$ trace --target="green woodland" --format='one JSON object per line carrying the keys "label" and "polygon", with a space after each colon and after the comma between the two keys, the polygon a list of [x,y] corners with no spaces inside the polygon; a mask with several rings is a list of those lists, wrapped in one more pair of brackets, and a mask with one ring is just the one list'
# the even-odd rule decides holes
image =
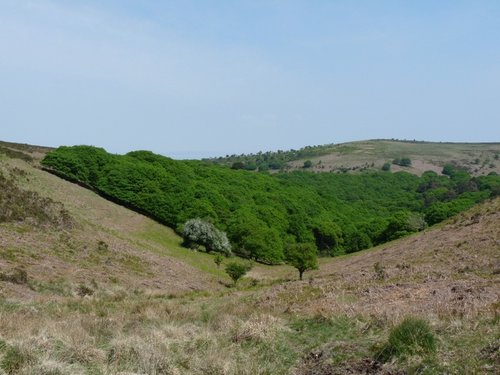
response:
{"label": "green woodland", "polygon": [[47,154],[42,163],[44,167],[72,181],[79,182],[120,203],[143,212],[182,233],[184,224],[189,220],[198,218],[211,223],[218,229],[226,233],[235,254],[269,264],[281,263],[286,259],[287,251],[297,243],[314,245],[319,255],[330,256],[358,251],[423,229],[500,193],[500,177],[496,175],[472,177],[466,172],[450,165],[445,166],[443,176],[430,171],[420,177],[404,172],[393,173],[384,171],[355,174],[315,173],[305,171],[271,174],[254,172],[197,160],[181,161],[158,155],[148,151],[136,151],[123,155],[109,154],[104,149],[88,146],[59,147]]}

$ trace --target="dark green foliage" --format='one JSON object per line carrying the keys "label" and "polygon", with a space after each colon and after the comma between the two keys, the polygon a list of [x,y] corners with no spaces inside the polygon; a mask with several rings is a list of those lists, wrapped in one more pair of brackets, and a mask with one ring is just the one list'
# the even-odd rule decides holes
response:
{"label": "dark green foliage", "polygon": [[403,158],[396,158],[393,160],[393,164],[406,167],[410,167],[412,163],[410,158],[406,157],[401,157]]}
{"label": "dark green foliage", "polygon": [[243,169],[245,168],[245,164],[242,162],[234,162],[231,167],[233,169]]}
{"label": "dark green foliage", "polygon": [[341,247],[343,242],[342,231],[340,227],[333,221],[324,220],[319,222],[313,226],[313,232],[315,240],[315,243],[320,254],[327,255],[332,255]]}
{"label": "dark green foliage", "polygon": [[[425,224],[422,217],[431,225],[490,197],[500,190],[500,176],[471,177],[462,171],[449,177],[426,171],[421,178],[405,172],[392,173],[374,172],[355,174],[312,173],[305,171],[271,174],[245,171],[245,166],[256,161],[248,160],[238,169],[197,161],[177,161],[146,151],[135,151],[122,156],[109,154],[102,149],[86,146],[60,147],[49,153],[41,163],[67,177],[88,185],[109,199],[138,210],[173,228],[178,228],[188,220],[198,217],[209,220],[217,229],[226,232],[235,254],[267,263],[279,263],[284,261],[284,248],[295,243],[309,243],[317,246],[320,253],[332,255],[356,251],[422,229]],[[283,161],[260,154],[264,164],[256,163],[261,168],[282,168]]]}
{"label": "dark green foliage", "polygon": [[272,160],[267,163],[269,169],[274,170],[279,170],[283,168],[284,166],[284,162],[279,160]]}
{"label": "dark green foliage", "polygon": [[406,157],[405,157],[401,159],[401,164],[399,165],[407,167],[411,166],[412,163],[410,158]]}
{"label": "dark green foliage", "polygon": [[404,358],[408,356],[432,354],[436,351],[436,340],[432,330],[426,321],[418,318],[409,317],[391,330],[387,343],[377,352],[377,359],[384,361],[388,361],[393,358]]}
{"label": "dark green foliage", "polygon": [[312,167],[312,163],[311,160],[306,160],[303,165],[304,168],[310,168]]}
{"label": "dark green foliage", "polygon": [[351,253],[355,252],[372,247],[373,245],[372,241],[366,232],[360,230],[352,229],[348,229],[344,236],[344,249],[345,253]]}
{"label": "dark green foliage", "polygon": [[225,268],[225,272],[230,276],[234,283],[235,284],[236,284],[238,280],[244,276],[251,268],[251,266],[249,263],[245,264],[240,262],[234,261],[228,263]]}
{"label": "dark green foliage", "polygon": [[383,167],[382,165],[382,170],[385,171],[390,171],[391,167],[391,164],[389,163],[384,163]]}
{"label": "dark green foliage", "polygon": [[382,233],[379,238],[379,242],[385,242],[396,239],[415,232],[422,230],[426,227],[426,223],[422,215],[420,214],[407,211],[402,211],[397,213],[390,219],[386,228]]}
{"label": "dark green foliage", "polygon": [[253,162],[249,162],[251,163],[247,163],[244,168],[246,170],[251,170],[249,171],[257,170],[257,164]]}
{"label": "dark green foliage", "polygon": [[317,251],[314,245],[309,243],[298,243],[290,246],[287,250],[286,258],[288,264],[296,268],[299,272],[299,277],[302,281],[303,273],[308,270],[318,269],[317,256]]}
{"label": "dark green foliage", "polygon": [[446,164],[443,168],[442,173],[445,175],[451,176],[454,172],[455,171],[455,167],[454,166],[450,164]]}
{"label": "dark green foliage", "polygon": [[[254,154],[228,155],[225,157],[213,158],[203,160],[216,164],[230,166],[234,169],[245,169],[252,170],[257,169],[260,171],[275,170],[279,170],[283,168],[287,162],[329,154],[334,148],[334,144],[326,144],[328,145],[309,146],[296,150],[291,150],[287,151],[279,150],[275,152],[261,152]],[[308,168],[312,166],[312,162],[308,167],[304,163],[304,168]]]}
{"label": "dark green foliage", "polygon": [[216,254],[214,257],[214,263],[216,264],[217,268],[220,268],[221,263],[222,264],[224,257],[220,254]]}

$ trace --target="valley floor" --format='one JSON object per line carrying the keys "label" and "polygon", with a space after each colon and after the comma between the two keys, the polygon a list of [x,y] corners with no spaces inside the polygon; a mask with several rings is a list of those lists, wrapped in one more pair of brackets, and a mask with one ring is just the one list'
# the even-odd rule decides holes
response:
{"label": "valley floor", "polygon": [[[235,288],[228,287],[229,279],[215,265],[211,256],[181,248],[179,238],[170,230],[142,216],[106,201],[92,192],[59,179],[19,160],[1,159],[0,168],[4,175],[12,175],[21,187],[63,204],[73,221],[68,227],[25,223],[1,223],[0,229],[0,374],[297,374],[500,374],[500,199],[489,201],[439,226],[409,237],[352,255],[321,260],[320,270],[305,274],[305,281],[298,281],[295,270],[286,266],[258,266]],[[408,317],[425,320],[436,342],[435,349],[414,348],[403,354],[383,355],[394,329]]]}

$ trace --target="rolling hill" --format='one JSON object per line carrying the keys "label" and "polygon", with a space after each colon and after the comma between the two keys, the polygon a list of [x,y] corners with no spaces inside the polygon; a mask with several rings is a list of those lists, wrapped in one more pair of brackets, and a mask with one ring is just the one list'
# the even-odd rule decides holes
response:
{"label": "rolling hill", "polygon": [[428,170],[440,173],[446,164],[451,164],[465,169],[474,176],[486,175],[492,172],[500,173],[500,143],[458,143],[392,140],[368,140],[347,143],[310,146],[297,150],[270,152],[260,152],[256,154],[238,155],[207,159],[213,163],[231,166],[239,162],[241,167],[252,170],[257,169],[262,165],[266,170],[275,165],[274,171],[281,169],[288,171],[304,169],[304,162],[309,159],[312,165],[308,169],[317,172],[332,172],[336,173],[355,172],[370,170],[380,170],[386,162],[391,164],[395,159],[408,157],[411,161],[411,166],[403,167],[396,165],[391,166],[392,171],[405,171],[419,175]]}
{"label": "rolling hill", "polygon": [[[10,151],[0,153],[2,220],[0,224],[0,374],[300,374],[491,374],[500,372],[499,330],[500,238],[500,198],[490,199],[431,228],[363,251],[334,258],[321,258],[319,270],[308,272],[304,281],[297,281],[297,271],[286,265],[269,266],[257,264],[239,286],[227,288],[229,278],[214,264],[212,255],[181,248],[181,239],[170,229],[144,216],[104,199],[94,192],[41,170],[38,163],[49,149],[25,145],[1,144]],[[407,317],[425,320],[436,341],[436,348],[428,351],[412,342],[409,352],[383,357],[383,349],[388,347],[391,335]]]}

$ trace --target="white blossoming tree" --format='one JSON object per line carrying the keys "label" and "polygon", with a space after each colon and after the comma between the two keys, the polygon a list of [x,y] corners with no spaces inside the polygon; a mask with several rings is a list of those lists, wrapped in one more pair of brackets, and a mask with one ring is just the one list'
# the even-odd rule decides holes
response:
{"label": "white blossoming tree", "polygon": [[190,247],[194,244],[204,246],[208,253],[213,252],[211,251],[222,253],[227,256],[231,256],[231,245],[227,237],[226,233],[218,229],[211,223],[198,218],[188,220],[184,225],[182,234],[183,236],[185,246]]}

